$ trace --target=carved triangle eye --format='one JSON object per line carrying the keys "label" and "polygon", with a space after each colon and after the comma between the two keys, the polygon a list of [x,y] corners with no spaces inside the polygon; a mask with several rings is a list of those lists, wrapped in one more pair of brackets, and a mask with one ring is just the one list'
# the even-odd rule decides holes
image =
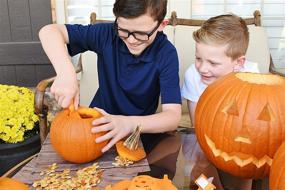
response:
{"label": "carved triangle eye", "polygon": [[268,121],[274,121],[274,115],[271,108],[269,104],[266,104],[266,105],[260,113],[257,119],[259,120]]}
{"label": "carved triangle eye", "polygon": [[229,115],[239,116],[239,113],[237,104],[235,100],[234,100],[228,104],[224,107],[223,112]]}

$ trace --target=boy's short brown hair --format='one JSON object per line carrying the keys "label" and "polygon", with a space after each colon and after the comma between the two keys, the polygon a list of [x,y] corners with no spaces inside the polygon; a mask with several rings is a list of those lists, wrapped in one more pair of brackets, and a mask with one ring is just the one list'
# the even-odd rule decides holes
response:
{"label": "boy's short brown hair", "polygon": [[114,15],[117,17],[131,18],[135,18],[140,16],[146,13],[148,13],[156,20],[160,23],[162,22],[165,17],[167,10],[167,0],[116,0],[114,4],[113,11]]}
{"label": "boy's short brown hair", "polygon": [[249,39],[249,34],[247,26],[243,19],[233,14],[227,14],[213,17],[204,22],[200,29],[199,29],[193,33],[193,37],[196,42],[199,43],[201,42],[210,45],[226,45],[228,46],[225,54],[233,59],[233,60],[241,56],[245,55],[248,47]]}

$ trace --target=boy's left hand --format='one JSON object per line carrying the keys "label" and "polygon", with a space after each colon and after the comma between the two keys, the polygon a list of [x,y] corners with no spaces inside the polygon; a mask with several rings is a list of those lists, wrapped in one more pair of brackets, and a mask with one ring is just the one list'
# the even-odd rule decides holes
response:
{"label": "boy's left hand", "polygon": [[135,124],[131,123],[131,120],[127,118],[129,117],[127,116],[117,115],[113,115],[109,114],[102,109],[98,108],[94,108],[97,110],[103,115],[101,118],[95,119],[92,123],[95,127],[94,126],[91,130],[92,133],[104,132],[108,132],[106,134],[96,139],[96,143],[98,143],[111,139],[107,145],[102,149],[102,152],[106,152],[108,150],[120,140],[128,135],[132,133],[135,127]]}

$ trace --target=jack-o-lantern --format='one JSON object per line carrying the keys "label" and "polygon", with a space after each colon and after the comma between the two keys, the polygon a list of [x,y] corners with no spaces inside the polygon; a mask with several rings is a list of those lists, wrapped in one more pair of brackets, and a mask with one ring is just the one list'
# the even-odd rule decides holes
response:
{"label": "jack-o-lantern", "polygon": [[270,190],[284,190],[285,188],[285,161],[285,142],[283,142],[281,146],[278,149],[274,156],[273,162],[271,167],[270,170],[269,184]]}
{"label": "jack-o-lantern", "polygon": [[160,179],[154,178],[150,176],[145,175],[135,176],[132,180],[123,180],[111,186],[111,185],[108,186],[104,189],[107,190],[152,190],[177,190],[177,189],[172,183],[168,178],[166,174],[163,179]]}
{"label": "jack-o-lantern", "polygon": [[75,111],[73,106],[68,107],[70,108],[62,111],[57,114],[52,122],[50,136],[52,145],[58,154],[64,159],[71,162],[76,163],[85,163],[94,160],[103,154],[101,150],[107,143],[107,141],[96,143],[95,139],[101,136],[106,133],[97,133],[95,134],[91,133],[91,128],[94,127],[91,122],[95,119],[101,117],[101,113],[94,109],[81,107]]}
{"label": "jack-o-lantern", "polygon": [[236,176],[247,178],[260,178],[268,176],[273,157],[277,149],[281,144],[285,137],[285,79],[281,76],[269,74],[241,73],[232,73],[223,77],[207,87],[198,102],[196,110],[195,122],[195,126],[198,142],[209,160],[217,167]]}
{"label": "jack-o-lantern", "polygon": [[29,189],[28,186],[19,181],[5,177],[0,177],[0,189],[3,190],[27,190]]}

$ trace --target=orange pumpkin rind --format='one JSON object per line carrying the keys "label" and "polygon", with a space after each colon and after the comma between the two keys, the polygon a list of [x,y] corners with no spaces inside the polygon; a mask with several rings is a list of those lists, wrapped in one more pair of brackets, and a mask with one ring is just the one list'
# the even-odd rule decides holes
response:
{"label": "orange pumpkin rind", "polygon": [[21,182],[14,179],[12,179],[5,177],[0,177],[0,189],[3,190],[13,190],[11,189],[20,190],[29,190],[28,186]]}
{"label": "orange pumpkin rind", "polygon": [[271,74],[249,73],[232,73],[219,79],[208,86],[199,99],[195,112],[195,130],[197,138],[201,148],[210,162],[220,169],[235,176],[246,178],[251,178],[260,179],[268,176],[273,157],[281,142],[285,140],[283,133],[284,129],[285,114],[285,102],[283,97],[285,96],[285,78],[280,76]]}
{"label": "orange pumpkin rind", "polygon": [[98,118],[102,116],[102,114],[98,111],[96,109],[83,107],[79,107],[77,111],[80,115],[84,117],[84,116],[87,117]]}
{"label": "orange pumpkin rind", "polygon": [[96,109],[85,107],[80,107],[76,110],[75,109],[74,103],[73,100],[67,109],[70,112],[68,113],[74,112],[76,111],[79,115],[84,118],[88,117],[88,118],[92,117],[93,118],[98,118],[102,116],[102,114],[98,111]]}
{"label": "orange pumpkin rind", "polygon": [[52,122],[51,129],[50,133],[51,143],[56,152],[65,160],[69,161],[73,163],[85,163],[94,160],[102,155],[101,149],[109,142],[105,141],[100,143],[96,143],[95,139],[105,134],[105,132],[95,133],[91,133],[91,128],[94,127],[92,124],[93,119],[101,117],[101,113],[94,109],[90,108],[80,107],[75,111],[72,104],[69,108],[62,111],[57,114]]}
{"label": "orange pumpkin rind", "polygon": [[123,180],[111,186],[111,185],[108,186],[104,189],[107,190],[140,190],[144,189],[159,190],[177,190],[177,189],[168,178],[165,174],[163,179],[154,178],[150,176],[146,175],[135,176],[131,181],[129,180]]}
{"label": "orange pumpkin rind", "polygon": [[135,150],[131,150],[124,146],[124,142],[122,141],[120,141],[116,143],[116,148],[118,153],[120,157],[133,161],[138,161],[146,157],[146,153],[143,148],[139,147]]}
{"label": "orange pumpkin rind", "polygon": [[128,188],[130,185],[131,184],[131,180],[123,180],[119,182],[111,186],[111,185],[106,186],[105,190],[128,190]]}
{"label": "orange pumpkin rind", "polygon": [[285,161],[284,163],[285,157],[285,140],[280,147],[278,149],[274,156],[272,166],[271,164],[269,179],[269,188],[270,190],[285,189],[285,172],[284,174],[285,168]]}

